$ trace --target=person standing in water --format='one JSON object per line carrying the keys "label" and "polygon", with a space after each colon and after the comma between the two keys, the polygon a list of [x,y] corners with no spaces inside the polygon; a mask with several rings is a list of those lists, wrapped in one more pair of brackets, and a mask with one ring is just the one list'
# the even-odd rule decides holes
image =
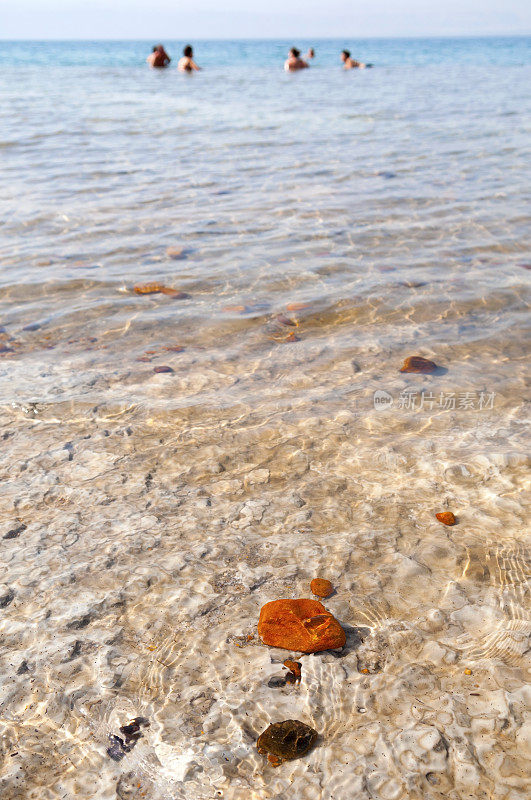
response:
{"label": "person standing in water", "polygon": [[284,70],[290,72],[301,70],[309,67],[309,64],[304,60],[300,58],[300,51],[294,47],[289,50],[288,57],[284,65]]}
{"label": "person standing in water", "polygon": [[305,57],[307,61],[313,60],[315,57],[315,53],[314,48],[310,47]]}
{"label": "person standing in water", "polygon": [[350,50],[343,50],[341,54],[341,60],[343,63],[343,67],[345,70],[356,69],[356,68],[363,69],[368,65],[357,61],[351,58]]}
{"label": "person standing in water", "polygon": [[192,73],[194,71],[199,71],[201,68],[194,62],[193,57],[193,50],[191,46],[187,45],[183,50],[183,57],[179,60],[178,65],[179,71]]}
{"label": "person standing in water", "polygon": [[150,54],[146,60],[149,65],[154,68],[163,68],[169,65],[171,61],[171,59],[166,52],[162,44],[160,44],[153,47],[152,53]]}

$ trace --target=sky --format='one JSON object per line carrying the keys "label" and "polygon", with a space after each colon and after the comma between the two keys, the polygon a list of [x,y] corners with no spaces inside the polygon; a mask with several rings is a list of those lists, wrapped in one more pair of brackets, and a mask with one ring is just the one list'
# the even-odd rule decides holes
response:
{"label": "sky", "polygon": [[346,38],[406,36],[482,35],[531,33],[531,0],[363,0],[232,0],[0,0],[0,39],[156,39],[247,38]]}

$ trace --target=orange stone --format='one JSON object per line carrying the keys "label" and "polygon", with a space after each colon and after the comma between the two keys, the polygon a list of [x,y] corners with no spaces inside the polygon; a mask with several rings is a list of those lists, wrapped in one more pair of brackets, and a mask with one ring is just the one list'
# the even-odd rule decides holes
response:
{"label": "orange stone", "polygon": [[344,647],[346,640],[346,635],[340,624],[333,616],[320,602],[308,599],[280,599],[266,604],[261,608],[258,626],[258,632],[264,644],[271,646],[294,651],[307,653],[316,652]]}
{"label": "orange stone", "polygon": [[317,596],[322,598],[326,598],[330,596],[333,592],[333,587],[330,581],[323,579],[316,578],[311,581],[310,588],[313,594]]}
{"label": "orange stone", "polygon": [[436,518],[442,523],[448,526],[452,526],[456,524],[456,518],[452,512],[446,511],[448,512],[444,512],[436,513]]}
{"label": "orange stone", "polygon": [[155,282],[151,283],[145,284],[138,284],[133,287],[134,292],[140,295],[161,293],[174,298],[175,299],[186,299],[190,297],[190,295],[184,292],[163,285]]}
{"label": "orange stone", "polygon": [[297,679],[301,679],[301,672],[302,664],[293,660],[289,659],[285,661],[284,660],[283,665],[290,670],[290,673]]}
{"label": "orange stone", "polygon": [[287,305],[286,308],[287,311],[294,311],[303,310],[309,308],[309,304],[301,302],[295,302]]}
{"label": "orange stone", "polygon": [[403,367],[399,371],[403,373],[431,373],[437,369],[437,365],[432,361],[419,356],[413,356],[405,359]]}
{"label": "orange stone", "polygon": [[138,284],[133,287],[134,292],[141,295],[148,294],[159,293],[163,291],[165,287],[163,285],[156,283],[149,283],[147,284]]}

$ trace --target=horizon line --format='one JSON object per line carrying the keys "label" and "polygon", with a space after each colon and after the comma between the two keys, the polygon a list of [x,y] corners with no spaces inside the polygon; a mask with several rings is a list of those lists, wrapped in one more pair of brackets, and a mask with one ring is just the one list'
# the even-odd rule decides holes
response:
{"label": "horizon line", "polygon": [[[325,37],[317,36],[276,36],[254,37],[241,36],[227,37],[196,36],[188,37],[198,41],[226,42],[237,41],[261,42],[298,39],[302,40],[335,41],[342,41],[346,39],[365,40],[403,40],[426,39],[466,39],[511,37],[512,38],[526,38],[531,37],[531,30],[523,32],[475,33],[397,35],[378,36],[374,35],[359,35],[329,36]],[[121,42],[151,42],[155,37],[130,37],[120,38],[105,36],[93,38],[75,37],[63,37],[59,38],[47,37],[42,38],[26,37],[4,37],[0,35],[0,42],[91,42],[98,41]],[[185,41],[184,37],[165,36],[164,41]]]}

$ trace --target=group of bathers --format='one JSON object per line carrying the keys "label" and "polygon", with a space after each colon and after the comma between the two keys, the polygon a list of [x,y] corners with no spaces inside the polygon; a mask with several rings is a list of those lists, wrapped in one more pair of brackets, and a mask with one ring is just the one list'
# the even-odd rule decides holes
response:
{"label": "group of bathers", "polygon": [[[149,65],[154,68],[166,68],[171,62],[171,58],[166,52],[162,44],[154,45],[152,52],[146,60]],[[178,63],[178,70],[184,72],[190,73],[202,69],[193,61],[193,51],[192,46],[188,45],[183,48],[183,54]]]}
{"label": "group of bathers", "polygon": [[[293,72],[308,68],[311,60],[315,57],[315,51],[311,47],[304,58],[301,57],[300,52],[296,47],[291,47],[284,65],[285,72]],[[171,58],[166,52],[162,44],[153,47],[152,53],[148,56],[147,61],[150,66],[157,69],[168,67],[171,62]],[[178,63],[178,71],[191,73],[201,69],[195,62],[193,58],[193,48],[188,44],[183,50],[183,54]],[[344,49],[339,56],[343,64],[343,68],[347,70],[354,69],[361,69],[372,66],[358,61],[351,57],[350,51]]]}

